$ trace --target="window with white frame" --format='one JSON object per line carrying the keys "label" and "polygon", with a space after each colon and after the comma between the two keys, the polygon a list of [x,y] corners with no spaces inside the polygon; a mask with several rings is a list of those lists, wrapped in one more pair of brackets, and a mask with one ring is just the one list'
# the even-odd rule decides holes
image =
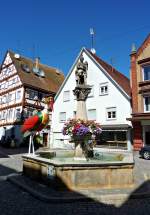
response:
{"label": "window with white frame", "polygon": [[3,117],[2,117],[4,121],[6,118],[6,111],[3,111]]}
{"label": "window with white frame", "polygon": [[99,89],[99,95],[108,95],[108,83],[107,82],[105,83],[101,83]]}
{"label": "window with white frame", "polygon": [[147,96],[145,97],[144,98],[144,112],[150,112],[150,95],[149,97]]}
{"label": "window with white frame", "polygon": [[144,66],[143,67],[143,79],[144,81],[149,80],[150,80],[150,65],[146,65]]}
{"label": "window with white frame", "polygon": [[8,102],[14,101],[13,100],[13,93],[10,93],[8,96]]}
{"label": "window with white frame", "polygon": [[96,109],[89,109],[88,112],[88,119],[91,120],[96,120]]}
{"label": "window with white frame", "polygon": [[8,86],[10,86],[14,83],[12,82],[14,81],[10,80],[9,79]]}
{"label": "window with white frame", "polygon": [[18,90],[16,93],[16,100],[19,100],[21,97],[21,90]]}
{"label": "window with white frame", "polygon": [[7,119],[11,120],[13,117],[13,109],[10,109],[8,110]]}
{"label": "window with white frame", "polygon": [[109,120],[116,119],[117,115],[116,117],[116,107],[109,107],[111,108],[106,108],[106,116],[107,120]]}
{"label": "window with white frame", "polygon": [[66,112],[60,112],[59,115],[59,122],[65,122],[66,120]]}
{"label": "window with white frame", "polygon": [[2,103],[5,104],[6,102],[6,95],[4,95],[2,99]]}
{"label": "window with white frame", "polygon": [[4,83],[1,85],[1,90],[3,90],[5,86]]}
{"label": "window with white frame", "polygon": [[70,91],[64,91],[63,96],[63,101],[65,102],[70,100]]}
{"label": "window with white frame", "polygon": [[91,91],[88,96],[89,97],[93,97],[94,95],[94,86],[92,84],[91,89]]}
{"label": "window with white frame", "polygon": [[9,88],[8,87],[8,82],[5,82],[5,89]]}

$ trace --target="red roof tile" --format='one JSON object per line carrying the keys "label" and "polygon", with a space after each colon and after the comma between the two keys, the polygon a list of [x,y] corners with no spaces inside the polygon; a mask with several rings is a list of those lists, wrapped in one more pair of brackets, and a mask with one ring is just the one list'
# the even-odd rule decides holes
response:
{"label": "red roof tile", "polygon": [[[37,88],[44,91],[56,93],[61,85],[64,79],[64,75],[55,68],[50,67],[39,63],[39,69],[43,70],[45,75],[45,77],[40,77],[34,74],[32,70],[35,65],[35,62],[30,59],[26,58],[22,56],[21,55],[19,59],[17,59],[14,57],[14,53],[11,51],[9,51],[10,56],[17,70],[19,76],[21,80],[24,85],[29,86],[33,88]],[[30,72],[28,73],[23,70],[22,67],[23,64],[28,66],[30,70]]]}
{"label": "red roof tile", "polygon": [[119,72],[114,68],[110,65],[101,59],[90,51],[86,49],[90,54],[96,61],[98,64],[102,66],[105,70],[118,85],[125,91],[128,96],[132,96],[131,95],[130,80],[124,75],[123,74]]}

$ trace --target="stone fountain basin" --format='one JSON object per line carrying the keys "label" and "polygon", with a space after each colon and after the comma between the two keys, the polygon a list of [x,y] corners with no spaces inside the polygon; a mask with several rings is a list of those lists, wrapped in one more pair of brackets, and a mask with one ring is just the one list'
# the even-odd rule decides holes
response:
{"label": "stone fountain basin", "polygon": [[[87,161],[83,160],[74,160],[71,156],[73,152],[68,152],[64,150],[64,152],[60,150],[56,155],[60,154],[60,158],[55,157],[55,156],[51,159],[44,158],[37,155],[36,156],[30,155],[23,155],[23,173],[28,176],[39,181],[53,186],[57,189],[63,190],[67,189],[72,190],[88,189],[111,188],[121,188],[130,187],[134,185],[133,171],[134,163],[133,156],[131,152],[121,152],[122,160],[110,160],[112,161],[104,160],[91,160]],[[119,155],[120,158],[120,153],[110,153],[110,156],[114,155],[115,156]],[[63,157],[66,152],[71,157]],[[108,152],[105,154],[109,154]]]}

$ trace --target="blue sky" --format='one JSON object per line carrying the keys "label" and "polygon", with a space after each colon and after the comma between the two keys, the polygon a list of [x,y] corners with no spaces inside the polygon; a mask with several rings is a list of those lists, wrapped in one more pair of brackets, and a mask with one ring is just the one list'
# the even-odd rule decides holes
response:
{"label": "blue sky", "polygon": [[150,32],[150,19],[149,15],[150,1],[146,0],[141,1],[137,0],[104,0],[106,1],[98,0],[45,0],[6,0],[8,1],[1,0],[0,27],[0,61],[2,61],[7,49],[11,49],[25,56],[33,58],[37,56],[41,57],[41,62],[48,65],[59,68],[66,74],[69,70],[75,59],[82,47],[91,48],[91,40],[89,30],[92,26],[95,31],[95,47],[98,56],[109,63],[113,62],[113,66],[126,75],[129,76],[129,56],[131,48],[131,44],[135,43],[137,47],[139,46]]}

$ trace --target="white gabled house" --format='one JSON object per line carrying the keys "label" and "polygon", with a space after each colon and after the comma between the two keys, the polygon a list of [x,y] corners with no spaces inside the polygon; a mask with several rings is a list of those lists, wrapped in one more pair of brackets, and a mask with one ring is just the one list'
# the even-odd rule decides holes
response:
{"label": "white gabled house", "polygon": [[90,51],[84,48],[83,48],[79,54],[66,78],[60,88],[55,97],[54,110],[52,117],[50,148],[61,148],[69,146],[68,139],[69,141],[69,137],[62,135],[62,129],[64,124],[67,119],[75,117],[76,111],[76,101],[73,92],[76,84],[75,79],[75,73],[76,65],[79,60],[80,56],[83,55],[84,61],[88,61],[87,83],[92,86],[91,92],[87,99],[86,104],[87,109],[88,119],[95,120],[101,124],[103,130],[100,141],[96,142],[99,147],[114,148],[121,148],[131,150],[131,126],[130,122],[125,119],[129,117],[131,113],[131,109],[130,84],[129,79],[119,72],[114,68],[102,60]]}

